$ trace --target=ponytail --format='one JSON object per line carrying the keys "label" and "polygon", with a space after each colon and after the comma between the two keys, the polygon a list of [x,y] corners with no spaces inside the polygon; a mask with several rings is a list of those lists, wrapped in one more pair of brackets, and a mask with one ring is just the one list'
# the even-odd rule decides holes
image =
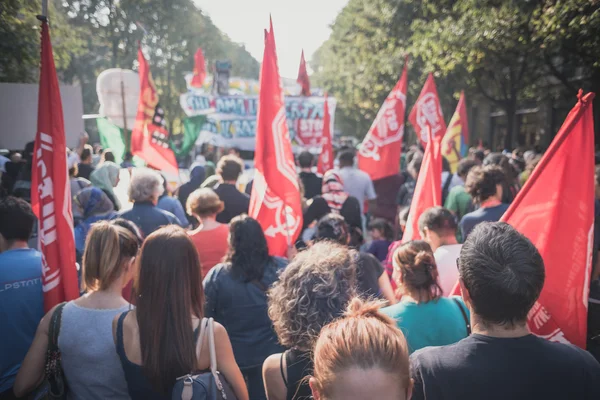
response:
{"label": "ponytail", "polygon": [[443,292],[438,282],[439,275],[431,247],[426,242],[418,240],[409,242],[404,244],[397,249],[394,255],[394,260],[402,279],[397,282],[399,295],[405,294],[408,292],[415,293],[419,292],[421,298],[416,300],[427,302],[441,297]]}

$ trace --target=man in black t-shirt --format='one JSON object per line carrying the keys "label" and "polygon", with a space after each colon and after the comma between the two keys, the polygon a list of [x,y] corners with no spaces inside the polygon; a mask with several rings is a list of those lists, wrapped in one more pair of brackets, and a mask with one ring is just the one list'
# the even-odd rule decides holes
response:
{"label": "man in black t-shirt", "polygon": [[94,167],[92,165],[92,160],[93,148],[89,145],[86,144],[81,152],[80,161],[78,165],[78,173],[77,177],[84,178],[88,180],[90,179],[90,174],[94,171]]}
{"label": "man in black t-shirt", "polygon": [[322,194],[322,178],[319,178],[316,174],[311,171],[312,166],[313,168],[314,159],[313,155],[309,151],[304,151],[299,154],[297,159],[299,165],[301,169],[299,176],[303,184],[305,193],[304,197],[308,200]]}
{"label": "man in black t-shirt", "polygon": [[220,159],[217,165],[217,174],[219,177],[219,183],[214,190],[224,204],[224,210],[216,216],[217,222],[227,224],[235,217],[244,213],[248,213],[249,209],[250,197],[245,193],[240,192],[236,187],[236,183],[244,168],[242,160],[234,155],[226,155]]}
{"label": "man in black t-shirt", "polygon": [[498,222],[484,222],[475,227],[463,245],[459,261],[459,282],[464,301],[468,305],[473,334],[457,343],[447,346],[426,348],[416,352],[411,357],[411,373],[414,381],[413,400],[459,399],[464,400],[477,399],[520,400],[541,399],[546,400],[557,399],[600,400],[600,364],[587,352],[573,345],[551,342],[530,333],[527,326],[527,315],[537,301],[544,284],[545,275],[543,261],[538,251],[530,241],[509,225]]}

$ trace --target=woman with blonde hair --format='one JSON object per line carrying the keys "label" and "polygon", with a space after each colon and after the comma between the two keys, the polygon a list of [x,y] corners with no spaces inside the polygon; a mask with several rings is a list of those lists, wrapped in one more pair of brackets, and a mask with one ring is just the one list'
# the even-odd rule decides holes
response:
{"label": "woman with blonde hair", "polygon": [[393,276],[397,286],[397,296],[402,298],[399,303],[382,309],[383,313],[396,320],[399,327],[405,335],[410,353],[428,346],[440,346],[455,343],[470,335],[469,312],[461,297],[455,296],[448,298],[442,297],[442,290],[438,282],[438,273],[433,252],[429,244],[424,241],[418,240],[405,243],[396,249],[393,256],[393,263],[394,269]]}
{"label": "woman with blonde hair", "polygon": [[324,327],[321,331],[314,349],[314,372],[310,380],[310,386],[315,400],[352,400],[357,399],[400,400],[410,400],[412,389],[412,382],[410,378],[408,350],[405,338],[392,319],[377,311],[382,303],[374,302],[365,302],[355,297],[350,303],[344,316]]}
{"label": "woman with blonde hair", "polygon": [[114,346],[112,336],[112,321],[115,316],[129,309],[130,305],[121,295],[121,291],[133,275],[133,266],[138,250],[138,240],[126,229],[105,220],[93,225],[88,235],[83,258],[82,285],[87,292],[83,297],[55,307],[47,313],[40,323],[36,335],[17,377],[14,387],[15,394],[20,397],[37,387],[43,380],[50,319],[55,312],[62,313],[58,342],[69,399],[129,399],[127,387]]}
{"label": "woman with blonde hair", "polygon": [[194,216],[200,224],[197,228],[188,232],[198,251],[202,268],[202,276],[206,277],[209,271],[216,265],[221,262],[226,255],[228,250],[228,245],[229,227],[216,221],[216,217],[224,208],[224,204],[213,190],[208,188],[202,188],[194,191],[188,196],[186,206],[188,215]]}
{"label": "woman with blonde hair", "polygon": [[274,354],[267,358],[263,365],[263,378],[268,400],[310,399],[311,393],[307,377],[312,374],[311,351],[322,327],[342,315],[349,301],[356,295],[357,273],[357,253],[344,246],[328,242],[316,243],[298,254],[282,273],[279,280],[269,292],[269,314],[281,345],[290,349],[282,353]]}

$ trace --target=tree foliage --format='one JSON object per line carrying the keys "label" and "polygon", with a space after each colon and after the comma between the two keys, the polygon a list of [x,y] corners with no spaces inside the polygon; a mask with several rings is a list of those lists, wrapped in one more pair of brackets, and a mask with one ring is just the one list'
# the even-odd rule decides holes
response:
{"label": "tree foliage", "polygon": [[[220,59],[232,60],[232,75],[258,79],[259,64],[241,45],[234,43],[216,27],[212,21],[190,0],[50,0],[51,33],[58,73],[64,82],[80,84],[82,88],[85,113],[95,113],[99,110],[96,92],[96,78],[101,71],[110,68],[137,69],[137,49],[140,42],[151,69],[172,133],[180,133],[183,113],[179,104],[179,94],[186,90],[184,74],[193,70],[193,56],[198,47],[202,47],[208,64]],[[39,38],[35,16],[40,10],[40,0],[3,0],[0,7],[0,81],[15,82],[36,82],[38,75],[39,51]]]}
{"label": "tree foliage", "polygon": [[[331,38],[316,52],[312,65],[320,82],[338,98],[340,106],[339,125],[344,131],[365,134],[383,99],[392,87],[401,71],[402,53],[411,53],[409,81],[409,107],[420,89],[426,73],[434,72],[446,119],[450,119],[458,93],[462,90],[487,98],[496,108],[505,112],[508,121],[504,147],[511,147],[516,129],[516,110],[524,102],[550,96],[554,98],[574,96],[576,88],[582,85],[589,89],[600,89],[600,0],[350,0],[333,24]],[[583,81],[573,81],[575,67],[583,67]]]}

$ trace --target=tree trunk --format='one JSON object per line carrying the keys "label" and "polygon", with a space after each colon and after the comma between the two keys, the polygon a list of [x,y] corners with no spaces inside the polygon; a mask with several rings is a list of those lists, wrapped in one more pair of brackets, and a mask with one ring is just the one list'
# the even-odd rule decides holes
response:
{"label": "tree trunk", "polygon": [[504,150],[511,151],[515,142],[516,136],[518,134],[517,130],[516,99],[512,99],[507,101],[504,108],[506,115],[506,134],[504,138]]}

